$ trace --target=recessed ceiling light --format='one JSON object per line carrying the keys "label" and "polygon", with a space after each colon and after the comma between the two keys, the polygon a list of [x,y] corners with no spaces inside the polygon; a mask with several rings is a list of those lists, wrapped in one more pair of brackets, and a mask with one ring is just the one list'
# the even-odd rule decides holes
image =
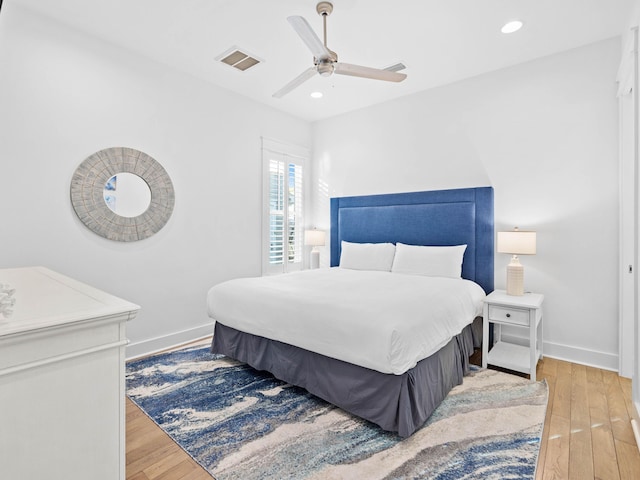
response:
{"label": "recessed ceiling light", "polygon": [[315,99],[319,99],[323,97],[323,93],[318,91],[310,93],[310,96]]}
{"label": "recessed ceiling light", "polygon": [[523,22],[519,20],[508,21],[501,29],[501,32],[506,34],[515,32],[521,29],[523,25]]}

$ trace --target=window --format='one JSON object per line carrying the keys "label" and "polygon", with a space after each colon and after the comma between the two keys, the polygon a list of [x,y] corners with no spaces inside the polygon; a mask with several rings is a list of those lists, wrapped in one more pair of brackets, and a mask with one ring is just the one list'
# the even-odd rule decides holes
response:
{"label": "window", "polygon": [[304,191],[306,150],[263,138],[263,274],[273,274],[302,269],[303,264],[304,212]]}

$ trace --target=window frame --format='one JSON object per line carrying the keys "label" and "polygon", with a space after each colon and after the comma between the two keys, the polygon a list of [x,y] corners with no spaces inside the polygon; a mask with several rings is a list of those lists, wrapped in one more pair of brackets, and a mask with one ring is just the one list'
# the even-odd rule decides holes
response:
{"label": "window frame", "polygon": [[[262,137],[262,205],[263,209],[262,220],[262,275],[270,275],[302,270],[305,266],[305,258],[304,237],[306,210],[307,205],[309,152],[306,148],[267,138]],[[296,196],[302,204],[301,208],[296,214],[296,222],[300,226],[296,230],[297,235],[296,239],[300,242],[299,247],[299,260],[289,261],[289,255],[284,255],[282,263],[271,263],[271,211],[270,207],[271,193],[271,160],[286,163],[285,178],[289,175],[288,171],[290,163],[301,167],[301,194]],[[289,219],[286,212],[283,216],[284,231],[288,231]],[[288,211],[288,197],[284,194],[284,211]],[[282,250],[287,251],[289,243],[287,238],[287,246]]]}

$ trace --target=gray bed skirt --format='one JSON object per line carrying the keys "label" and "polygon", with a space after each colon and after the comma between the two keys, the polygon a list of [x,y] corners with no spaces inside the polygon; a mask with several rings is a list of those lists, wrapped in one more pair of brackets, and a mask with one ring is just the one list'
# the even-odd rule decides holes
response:
{"label": "gray bed skirt", "polygon": [[385,430],[398,433],[402,437],[408,437],[423,424],[452,388],[462,383],[463,376],[469,372],[469,358],[480,345],[482,336],[482,318],[478,318],[435,354],[422,360],[413,368],[401,375],[386,374],[328,357],[277,341],[239,331],[216,322],[212,344],[212,352],[222,354],[248,364],[256,369],[271,372],[276,378],[300,387],[348,412],[375,423]]}

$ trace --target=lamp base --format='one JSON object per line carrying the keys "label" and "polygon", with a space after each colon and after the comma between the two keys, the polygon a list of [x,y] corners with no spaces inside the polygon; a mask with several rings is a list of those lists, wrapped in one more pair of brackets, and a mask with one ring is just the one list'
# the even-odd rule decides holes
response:
{"label": "lamp base", "polygon": [[520,296],[524,295],[524,268],[519,262],[518,257],[514,255],[510,263],[507,267],[507,284],[506,291],[507,295]]}
{"label": "lamp base", "polygon": [[316,248],[314,247],[311,252],[310,255],[310,269],[315,269],[319,268],[320,258],[320,251]]}

